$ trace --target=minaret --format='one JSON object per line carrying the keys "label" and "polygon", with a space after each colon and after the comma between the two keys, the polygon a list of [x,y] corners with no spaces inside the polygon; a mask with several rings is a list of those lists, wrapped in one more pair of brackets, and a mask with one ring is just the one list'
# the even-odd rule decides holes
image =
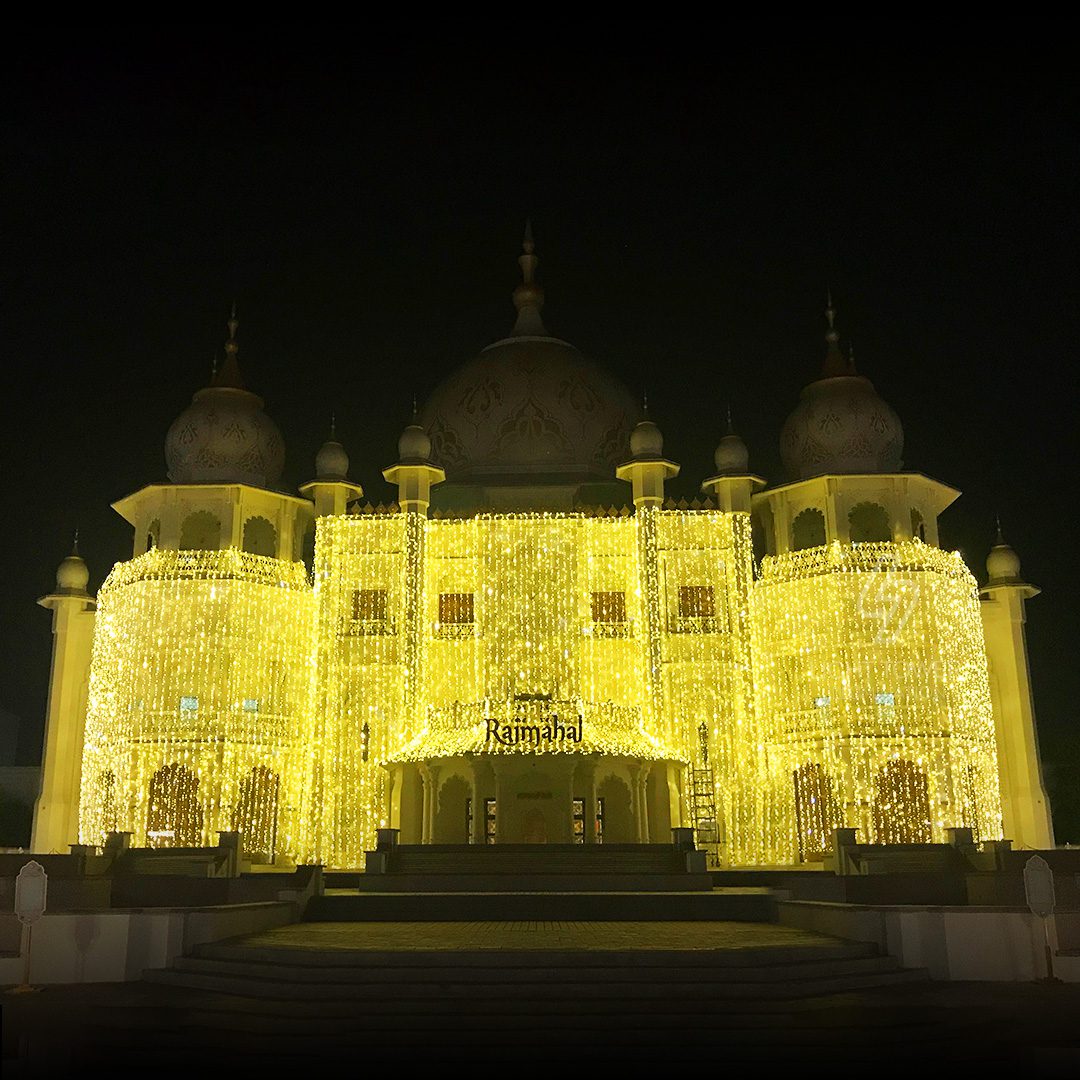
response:
{"label": "minaret", "polygon": [[48,698],[40,794],[35,807],[31,846],[36,853],[67,852],[69,846],[79,841],[80,778],[91,649],[96,605],[86,588],[89,579],[88,568],[78,552],[77,533],[73,550],[58,566],[55,591],[39,600],[40,605],[52,611],[53,647]]}
{"label": "minaret", "polygon": [[364,493],[361,485],[348,479],[349,458],[342,444],[337,441],[335,421],[332,417],[329,437],[320,449],[316,457],[316,478],[298,488],[300,493],[314,502],[316,518],[344,514],[349,503],[361,497]]}
{"label": "minaret", "polygon": [[715,496],[719,510],[730,512],[735,511],[750,513],[752,492],[765,486],[765,480],[751,473],[748,466],[748,451],[745,443],[735,431],[729,407],[727,414],[727,432],[720,441],[714,455],[717,473],[703,482],[702,490]]}
{"label": "minaret", "polygon": [[616,468],[616,477],[631,482],[633,503],[639,509],[647,506],[659,506],[663,504],[665,480],[679,475],[679,466],[663,457],[663,437],[657,425],[648,419],[647,398],[643,404],[644,417],[631,432],[630,441],[631,459]]}
{"label": "minaret", "polygon": [[412,421],[403,431],[398,443],[399,459],[397,463],[383,470],[383,476],[390,483],[398,486],[398,504],[403,511],[426,515],[430,502],[430,488],[445,479],[445,472],[430,461],[431,443],[427,433],[417,422],[415,402]]}
{"label": "minaret", "polygon": [[996,728],[1005,837],[1021,848],[1045,850],[1054,846],[1050,806],[1043,780],[1025,635],[1026,602],[1041,591],[1022,580],[1019,557],[1002,536],[999,521],[996,541],[987,558],[988,584],[980,590],[981,610],[989,665],[991,698]]}

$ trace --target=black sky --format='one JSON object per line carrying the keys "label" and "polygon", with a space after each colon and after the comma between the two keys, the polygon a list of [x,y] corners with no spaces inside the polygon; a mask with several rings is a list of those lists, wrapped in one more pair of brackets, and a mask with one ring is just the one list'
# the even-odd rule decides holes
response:
{"label": "black sky", "polygon": [[242,368],[287,437],[287,483],[306,481],[333,410],[357,477],[375,500],[391,498],[379,470],[390,462],[412,399],[510,327],[522,222],[533,216],[549,327],[610,367],[637,392],[644,387],[688,495],[707,474],[729,401],[758,472],[779,481],[778,430],[821,360],[825,282],[833,288],[843,339],[905,424],[905,464],[964,490],[942,522],[943,544],[960,549],[981,576],[997,510],[1029,578],[1046,592],[1030,605],[1029,632],[1040,725],[1062,839],[1080,840],[1080,742],[1072,709],[1078,696],[1074,519],[1074,355],[1078,338],[1078,91],[1067,56],[910,51],[903,65],[870,55],[842,66],[813,49],[732,57],[583,41],[579,48],[403,46],[383,53],[362,46],[229,44],[211,29],[196,46],[166,31],[107,45],[53,41],[48,55],[7,62],[0,112],[4,153],[2,274],[4,546],[0,704],[25,718],[21,756],[37,760],[50,653],[48,614],[35,607],[78,525],[95,587],[130,547],[128,528],[108,503],[164,474],[163,436],[219,354],[230,301],[239,301]]}

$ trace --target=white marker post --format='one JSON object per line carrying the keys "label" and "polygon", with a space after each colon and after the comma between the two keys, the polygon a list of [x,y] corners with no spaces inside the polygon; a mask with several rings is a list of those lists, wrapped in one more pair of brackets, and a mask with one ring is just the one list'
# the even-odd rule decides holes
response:
{"label": "white marker post", "polygon": [[47,890],[47,875],[43,867],[36,861],[30,861],[22,867],[16,879],[14,910],[17,917],[24,927],[24,975],[22,983],[8,992],[13,993],[35,992],[37,988],[30,986],[32,929],[34,923],[43,916],[46,910]]}
{"label": "white marker post", "polygon": [[1049,919],[1054,914],[1056,900],[1053,873],[1047,862],[1040,855],[1029,858],[1023,871],[1026,901],[1032,913],[1042,919],[1044,934],[1047,973],[1045,981],[1058,981],[1054,975],[1053,956],[1049,933]]}

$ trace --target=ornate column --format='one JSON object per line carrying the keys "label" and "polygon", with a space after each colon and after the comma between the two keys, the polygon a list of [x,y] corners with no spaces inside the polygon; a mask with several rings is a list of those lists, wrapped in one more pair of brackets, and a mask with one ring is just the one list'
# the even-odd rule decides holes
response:
{"label": "ornate column", "polygon": [[58,567],[55,592],[40,599],[38,604],[52,611],[53,649],[50,677],[40,795],[35,806],[31,845],[33,851],[40,853],[58,852],[66,854],[69,846],[79,842],[79,819],[83,742],[88,682],[96,604],[86,590],[89,577],[86,565],[78,554],[77,547]]}

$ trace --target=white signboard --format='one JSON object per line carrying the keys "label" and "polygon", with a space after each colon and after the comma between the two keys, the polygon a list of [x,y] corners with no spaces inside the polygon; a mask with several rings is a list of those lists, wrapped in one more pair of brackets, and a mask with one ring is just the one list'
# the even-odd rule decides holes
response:
{"label": "white signboard", "polygon": [[43,867],[35,861],[30,861],[22,867],[16,879],[15,892],[15,914],[23,924],[33,924],[45,913],[47,894],[47,876]]}
{"label": "white signboard", "polygon": [[1055,907],[1055,893],[1052,869],[1041,856],[1033,856],[1026,862],[1023,874],[1024,878],[1026,901],[1033,914],[1044,919],[1053,914]]}

